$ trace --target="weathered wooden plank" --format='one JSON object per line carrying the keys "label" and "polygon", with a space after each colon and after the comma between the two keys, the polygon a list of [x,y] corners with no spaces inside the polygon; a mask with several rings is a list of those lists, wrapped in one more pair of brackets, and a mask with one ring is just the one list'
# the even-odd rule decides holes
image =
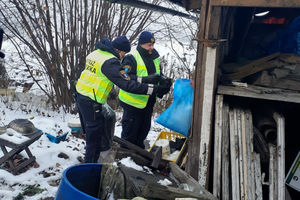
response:
{"label": "weathered wooden plank", "polygon": [[261,168],[260,159],[260,155],[256,153],[254,155],[254,159],[253,163],[254,161],[255,178],[255,200],[263,200],[262,185]]}
{"label": "weathered wooden plank", "polygon": [[228,104],[224,103],[223,108],[223,119],[222,128],[223,132],[222,137],[222,180],[222,200],[229,200],[230,198],[230,188],[229,186],[230,182],[229,173],[229,154],[229,140],[230,136],[229,133],[229,108]]}
{"label": "weathered wooden plank", "polygon": [[246,140],[243,136],[245,135],[245,123],[242,124],[241,118],[243,114],[243,110],[241,109],[237,109],[237,134],[239,149],[238,154],[239,160],[239,164],[240,184],[240,199],[243,200],[248,200],[248,194],[246,193],[247,185],[247,157]]}
{"label": "weathered wooden plank", "polygon": [[245,65],[239,66],[235,66],[237,71],[233,73],[228,74],[224,74],[222,75],[222,79],[227,80],[238,80],[253,74],[266,69],[273,68],[277,61],[273,64],[273,61],[269,61],[279,56],[281,54],[279,53],[274,53],[274,54],[258,59],[249,63]]}
{"label": "weathered wooden plank", "polygon": [[277,123],[277,160],[278,176],[277,180],[278,194],[278,199],[284,199],[285,197],[285,120],[283,116],[277,113],[274,113],[273,117]]}
{"label": "weathered wooden plank", "polygon": [[288,7],[293,8],[300,7],[300,3],[299,0],[211,0],[211,5],[216,6],[227,6],[246,7]]}
{"label": "weathered wooden plank", "polygon": [[239,149],[238,149],[237,130],[237,116],[236,109],[232,109],[234,110],[230,110],[229,114],[230,124],[230,145],[231,165],[231,170],[232,190],[232,200],[239,200],[240,198],[240,194],[239,175],[239,168],[238,153]]}
{"label": "weathered wooden plank", "polygon": [[[188,160],[187,171],[203,185],[208,186],[210,153],[212,126],[213,111],[217,72],[217,50],[213,47],[207,47],[202,41],[212,39],[218,39],[219,22],[220,14],[221,8],[215,8],[213,9],[209,8],[209,0],[203,0],[201,3],[202,7],[200,15],[199,31],[197,35],[198,42],[198,48],[195,75],[196,75],[194,92],[193,115],[191,131],[191,137],[190,144],[188,144]],[[214,16],[214,20],[210,20],[212,16]]]}
{"label": "weathered wooden plank", "polygon": [[[188,153],[186,171],[193,177],[198,181],[198,170],[194,170],[199,168],[199,154],[200,148],[194,148],[199,146],[200,140],[201,122],[202,112],[203,90],[204,88],[202,83],[204,75],[202,72],[202,66],[205,61],[204,55],[205,55],[204,51],[204,47],[203,43],[198,42],[197,49],[197,53],[194,82],[193,110],[192,125],[191,127],[190,140],[188,140]],[[200,21],[198,25],[198,29],[197,38],[199,41],[205,37],[206,22],[208,7],[208,0],[204,0],[201,2]]]}
{"label": "weathered wooden plank", "polygon": [[276,150],[276,146],[270,144],[269,146],[270,152],[269,172],[269,200],[276,200],[278,199],[277,186],[277,167],[276,162],[277,164]]}
{"label": "weathered wooden plank", "polygon": [[204,87],[203,96],[204,98],[203,103],[202,114],[200,146],[198,179],[200,184],[203,186],[207,185],[207,177],[209,161],[209,154],[210,150],[212,125],[212,113],[214,94],[214,78],[216,71],[216,48],[207,47],[206,64],[205,63],[206,69],[204,83]]}
{"label": "weathered wooden plank", "polygon": [[214,146],[214,163],[213,182],[213,193],[219,200],[220,196],[221,182],[220,176],[221,178],[221,163],[222,157],[221,150],[222,146],[223,118],[223,96],[221,95],[217,95],[216,100],[215,113],[215,117]]}
{"label": "weathered wooden plank", "polygon": [[253,138],[254,135],[253,128],[252,114],[250,110],[246,110],[244,116],[246,121],[245,125],[246,125],[245,129],[246,131],[247,149],[247,163],[248,169],[247,173],[248,177],[248,187],[247,189],[249,200],[254,200],[255,198],[255,192],[254,169],[254,163],[253,161],[254,157]]}
{"label": "weathered wooden plank", "polygon": [[242,87],[228,86],[220,85],[219,84],[217,93],[219,94],[236,96],[253,98],[258,99],[262,99],[278,101],[291,102],[296,103],[300,103],[300,94],[292,91],[286,90],[278,89],[263,87],[249,85],[246,87]]}
{"label": "weathered wooden plank", "polygon": [[223,97],[222,95],[218,95],[216,98],[215,113],[215,131],[214,140],[215,138],[214,147],[214,164],[213,183],[213,194],[218,198],[220,198],[220,185],[221,181],[220,177],[221,173],[221,154],[222,142],[221,144],[222,138],[222,125],[223,119],[222,121],[223,105]]}

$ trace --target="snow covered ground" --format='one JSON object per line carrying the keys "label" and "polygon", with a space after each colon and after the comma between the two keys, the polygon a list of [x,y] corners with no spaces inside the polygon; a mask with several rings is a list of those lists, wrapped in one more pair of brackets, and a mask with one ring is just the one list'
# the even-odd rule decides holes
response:
{"label": "snow covered ground", "polygon": [[[0,96],[0,127],[6,125],[12,120],[20,118],[25,119],[30,119],[37,128],[43,131],[54,135],[59,132],[68,133],[66,140],[58,144],[50,142],[44,133],[39,140],[29,146],[31,152],[36,158],[37,165],[33,166],[25,172],[15,176],[0,167],[0,199],[7,200],[23,199],[34,200],[49,200],[54,199],[56,192],[58,188],[58,184],[64,170],[73,165],[79,164],[84,155],[85,141],[72,135],[67,122],[77,117],[76,115],[67,114],[62,111],[52,111],[46,108],[43,97],[34,98],[30,95],[42,95],[39,88],[35,82],[30,90],[30,93],[22,93],[23,87],[17,87],[16,90],[19,94],[15,100],[9,99]],[[168,26],[163,29],[172,31],[173,39],[169,38],[170,33],[166,32],[155,34],[156,42],[155,47],[167,63],[167,69],[172,69],[177,78],[185,78],[188,76],[180,71],[175,71],[181,66],[183,61],[188,68],[192,69],[195,61],[195,48],[192,47],[191,42],[192,37],[185,24],[176,17],[167,16],[163,20]],[[5,66],[10,79],[21,84],[34,82],[29,76],[28,71],[10,41],[6,37],[1,50],[6,53],[5,62]],[[153,121],[157,117],[153,117],[152,127],[147,138],[151,147],[161,130],[167,130]],[[5,137],[14,142],[20,142],[25,139],[14,131],[12,136],[4,135],[0,136]],[[120,136],[121,130],[121,126],[120,121],[121,117],[121,113],[117,113],[117,122],[115,128],[115,135]],[[154,32],[163,28],[163,24],[154,24],[146,29]],[[29,56],[27,57],[34,67],[33,72],[41,71],[39,64],[34,64],[36,61]],[[38,194],[31,196],[25,195],[30,188],[38,188]],[[47,85],[47,78],[43,77],[42,73],[36,73],[42,84]],[[128,158],[121,161],[135,168],[139,168]],[[196,29],[196,24],[187,21],[188,26],[192,26]],[[60,153],[67,154],[66,158],[59,157]],[[22,156],[27,157],[26,152],[21,152]],[[4,154],[0,151],[0,157]]]}
{"label": "snow covered ground", "polygon": [[[25,190],[32,186],[39,188],[41,193],[31,196],[23,195],[24,199],[33,200],[38,200],[47,198],[52,199],[55,195],[58,188],[58,183],[64,170],[69,167],[80,163],[79,158],[84,158],[84,151],[85,141],[72,135],[67,122],[77,117],[76,115],[66,114],[62,112],[56,112],[34,108],[28,114],[28,110],[20,109],[21,102],[7,102],[5,97],[0,97],[0,119],[1,123],[0,126],[6,125],[11,121],[18,118],[25,119],[30,119],[37,128],[45,132],[53,134],[60,131],[64,133],[68,132],[66,141],[61,142],[58,144],[50,142],[44,133],[41,138],[28,147],[36,158],[37,165],[32,167],[22,174],[14,175],[3,169],[0,169],[0,199],[7,200],[17,199],[17,195],[23,194]],[[162,128],[161,126],[153,122],[153,126],[147,138],[150,142],[151,146]],[[17,142],[15,143],[21,142],[21,136],[13,132],[13,136],[8,136],[0,135],[0,137],[9,137],[10,141]],[[117,121],[115,129],[115,135],[120,136],[121,126]],[[57,156],[61,153],[66,154],[68,158],[61,158]],[[21,155],[27,158],[27,154],[21,151]],[[117,113],[117,118],[120,119],[122,113]],[[0,152],[0,156],[2,156],[3,152]],[[131,160],[127,159],[129,164]]]}

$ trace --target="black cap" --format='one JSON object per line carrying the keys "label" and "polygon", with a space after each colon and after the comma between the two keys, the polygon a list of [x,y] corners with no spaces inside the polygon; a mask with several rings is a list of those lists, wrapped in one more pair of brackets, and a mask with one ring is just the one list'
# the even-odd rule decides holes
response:
{"label": "black cap", "polygon": [[126,53],[130,52],[131,48],[130,42],[127,38],[126,36],[120,36],[116,38],[112,41],[112,46],[117,49],[121,51],[128,52]]}

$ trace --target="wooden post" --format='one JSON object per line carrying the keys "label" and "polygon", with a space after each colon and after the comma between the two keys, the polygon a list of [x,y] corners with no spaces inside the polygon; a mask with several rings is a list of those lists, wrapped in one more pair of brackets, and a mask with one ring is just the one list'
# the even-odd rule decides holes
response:
{"label": "wooden post", "polygon": [[[201,102],[203,99],[202,93],[203,91],[202,77],[203,75],[201,71],[203,59],[204,49],[203,43],[198,42],[197,53],[197,57],[196,62],[194,86],[193,107],[193,114],[192,121],[191,132],[189,136],[190,138],[188,141],[188,156],[186,170],[192,177],[198,180],[198,170],[194,170],[199,168],[199,153],[200,149],[198,147],[200,143],[201,117],[202,108],[201,106]],[[208,0],[202,0],[201,3],[200,21],[198,27],[197,39],[199,40],[204,38],[205,31],[208,6]]]}
{"label": "wooden post", "polygon": [[[217,63],[217,49],[215,45],[212,46],[208,43],[203,42],[212,39],[218,39],[219,35],[219,25],[221,8],[214,8],[209,6],[209,0],[203,0],[201,3],[201,9],[200,16],[199,31],[197,35],[198,43],[197,57],[195,75],[195,79],[193,111],[193,115],[190,139],[188,146],[188,155],[187,172],[193,176],[199,183],[207,188],[208,186],[208,172],[210,156],[210,152],[213,112],[214,92],[216,87]],[[211,20],[212,16],[214,20]],[[194,169],[200,169],[197,171]]]}
{"label": "wooden post", "polygon": [[215,64],[216,66],[216,48],[208,47],[207,46],[206,64],[205,64],[207,68],[205,74],[203,95],[204,99],[203,99],[201,123],[202,124],[201,129],[200,143],[199,162],[199,166],[198,179],[200,184],[204,186],[207,185],[207,177],[209,162],[209,154],[210,150],[212,125],[212,116],[214,96],[214,78],[216,69]]}
{"label": "wooden post", "polygon": [[284,199],[285,197],[285,121],[283,116],[277,113],[274,113],[273,117],[277,123],[277,149],[276,153],[277,159],[277,174],[278,172],[277,179],[278,195],[278,199]]}

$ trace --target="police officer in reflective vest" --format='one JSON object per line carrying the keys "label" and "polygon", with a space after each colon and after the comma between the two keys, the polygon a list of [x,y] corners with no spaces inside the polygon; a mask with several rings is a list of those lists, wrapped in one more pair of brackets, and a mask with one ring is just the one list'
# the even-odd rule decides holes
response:
{"label": "police officer in reflective vest", "polygon": [[160,78],[159,76],[147,78],[149,77],[138,78],[142,80],[141,83],[136,81],[137,77],[135,76],[129,76],[121,66],[120,60],[124,57],[126,53],[130,51],[130,41],[124,36],[120,36],[111,42],[107,39],[103,39],[96,43],[96,49],[86,57],[86,63],[85,68],[81,73],[76,85],[76,102],[78,109],[81,123],[83,131],[86,135],[86,144],[85,163],[95,163],[98,159],[101,151],[101,157],[108,153],[111,145],[111,136],[110,132],[105,125],[105,118],[101,111],[102,107],[106,100],[115,83],[122,90],[138,94],[147,94],[149,95],[163,91],[164,87],[151,84],[146,84],[142,82],[156,82],[156,79]]}
{"label": "police officer in reflective vest", "polygon": [[[122,130],[121,137],[126,140],[132,143],[141,147],[141,148],[145,148],[144,141],[147,136],[151,126],[151,119],[154,105],[156,101],[156,96],[162,98],[163,95],[169,92],[172,83],[170,79],[168,79],[159,85],[166,88],[155,94],[146,95],[134,94],[120,89],[119,96],[120,104],[123,109],[122,126]],[[130,74],[135,74],[139,77],[152,76],[156,74],[161,74],[160,67],[160,61],[158,52],[154,48],[155,37],[151,33],[147,31],[143,31],[140,35],[138,42],[137,50],[128,55],[124,57],[122,64],[123,68]]]}

